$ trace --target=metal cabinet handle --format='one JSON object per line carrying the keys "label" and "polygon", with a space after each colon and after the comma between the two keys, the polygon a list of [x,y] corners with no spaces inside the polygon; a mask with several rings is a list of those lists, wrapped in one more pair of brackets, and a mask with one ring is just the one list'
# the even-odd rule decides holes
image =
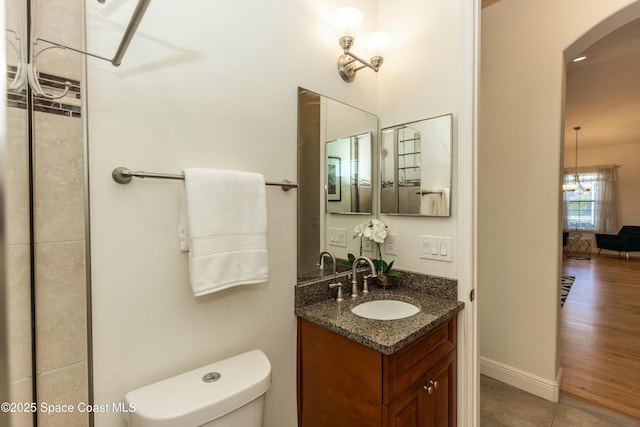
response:
{"label": "metal cabinet handle", "polygon": [[439,382],[437,381],[430,381],[430,383],[433,387],[434,389],[438,389],[439,385]]}
{"label": "metal cabinet handle", "polygon": [[423,386],[424,390],[426,390],[429,395],[433,394],[434,388],[431,386],[425,386],[427,385]]}

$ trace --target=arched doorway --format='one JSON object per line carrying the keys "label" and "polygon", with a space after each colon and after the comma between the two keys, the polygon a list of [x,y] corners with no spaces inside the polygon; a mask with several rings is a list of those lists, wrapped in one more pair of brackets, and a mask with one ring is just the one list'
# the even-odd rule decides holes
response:
{"label": "arched doorway", "polygon": [[559,176],[562,164],[564,70],[568,60],[605,35],[640,16],[640,3],[633,1],[612,3],[569,1],[563,2],[544,1],[532,3],[502,0],[483,10],[482,31],[478,182],[478,283],[482,291],[479,302],[480,365],[482,373],[550,400],[557,399],[562,376],[558,356],[558,290],[562,264]]}
{"label": "arched doorway", "polygon": [[[604,204],[600,183],[585,195],[578,211],[585,214],[579,227],[582,240],[588,243],[593,253],[590,259],[563,259],[563,271],[576,278],[568,300],[559,317],[560,337],[559,353],[563,373],[562,392],[629,416],[640,419],[640,409],[636,408],[639,391],[637,373],[640,366],[640,343],[630,337],[640,324],[640,292],[635,293],[634,279],[640,272],[640,259],[618,259],[617,253],[604,250],[602,257],[598,257],[594,233],[616,233],[620,225],[640,225],[640,202],[636,202],[637,186],[640,182],[640,126],[636,120],[640,111],[640,84],[636,82],[640,69],[640,19],[629,11],[638,8],[634,5],[604,21],[571,45],[565,53],[566,64],[565,123],[565,170],[572,171],[575,167],[585,177],[610,168],[618,178],[608,184],[616,187],[619,223],[614,230],[603,230],[597,218],[597,206]],[[574,126],[580,126],[579,157],[574,138]],[[586,57],[583,61],[571,62],[575,57]],[[579,160],[579,164],[575,164],[574,153]],[[569,228],[574,229],[575,221]]]}

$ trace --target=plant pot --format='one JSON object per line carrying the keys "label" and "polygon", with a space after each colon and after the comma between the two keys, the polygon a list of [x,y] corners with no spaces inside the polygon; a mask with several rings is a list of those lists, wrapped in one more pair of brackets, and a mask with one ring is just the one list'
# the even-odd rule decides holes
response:
{"label": "plant pot", "polygon": [[391,277],[384,274],[379,274],[377,277],[379,286],[386,287],[388,287],[392,285]]}

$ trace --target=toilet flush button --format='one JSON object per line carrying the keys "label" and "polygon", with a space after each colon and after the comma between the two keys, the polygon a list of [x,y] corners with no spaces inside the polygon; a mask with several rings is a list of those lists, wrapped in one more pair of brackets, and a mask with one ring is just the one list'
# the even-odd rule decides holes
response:
{"label": "toilet flush button", "polygon": [[221,378],[221,374],[217,372],[209,372],[202,377],[202,381],[208,383],[217,381]]}

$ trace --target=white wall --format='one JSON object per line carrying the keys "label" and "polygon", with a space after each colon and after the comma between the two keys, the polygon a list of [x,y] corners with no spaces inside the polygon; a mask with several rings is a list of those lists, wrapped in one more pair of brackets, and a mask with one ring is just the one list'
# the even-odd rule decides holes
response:
{"label": "white wall", "polygon": [[[380,26],[393,35],[393,46],[379,73],[380,103],[380,124],[382,128],[450,113],[454,114],[454,126],[452,210],[452,217],[414,217],[381,215],[380,219],[385,222],[393,233],[397,233],[398,257],[384,255],[385,259],[398,259],[394,265],[398,268],[453,278],[458,278],[457,226],[460,203],[457,181],[457,152],[458,148],[456,128],[461,75],[459,54],[460,44],[459,8],[458,3],[449,1],[425,2],[414,0],[380,2],[379,15],[384,18]],[[453,262],[433,261],[419,258],[419,235],[452,236],[454,244]]]}
{"label": "white wall", "polygon": [[[364,0],[350,2],[365,11],[365,32],[380,28],[394,34],[394,45],[379,74],[363,69],[353,84],[345,84],[338,76],[334,65],[340,50],[328,20],[340,1],[215,1],[189,0],[180,2],[153,1],[120,69],[90,58],[88,72],[94,361],[96,403],[119,402],[127,391],[149,383],[252,348],[262,348],[273,363],[273,385],[268,395],[265,419],[266,427],[291,427],[295,425],[295,318],[293,314],[293,288],[296,278],[296,194],[268,188],[270,281],[263,284],[227,290],[207,297],[194,298],[188,285],[187,257],[177,249],[176,230],[181,183],[168,181],[138,180],[124,187],[111,181],[112,168],[122,166],[154,172],[178,173],[184,167],[216,167],[260,172],[272,180],[296,178],[296,132],[297,86],[304,87],[367,111],[380,113],[382,127],[453,112],[455,118],[462,97],[460,87],[458,3],[443,0],[427,3],[411,0],[376,5]],[[457,278],[460,261],[455,252],[453,264],[421,260],[417,257],[417,235],[429,233],[457,237],[459,205],[469,206],[471,198],[456,196],[457,168],[454,168],[453,213],[452,218],[384,218],[399,235],[399,268]],[[87,37],[89,51],[111,55],[131,12],[130,5],[114,10],[120,3],[88,5]],[[97,427],[123,426],[119,413],[97,414]]]}
{"label": "white wall", "polygon": [[[95,403],[119,402],[127,391],[253,348],[262,348],[273,363],[273,383],[268,395],[265,417],[266,427],[287,427],[296,425],[294,285],[296,281],[296,191],[286,193],[274,186],[267,189],[269,223],[270,279],[267,283],[227,290],[210,296],[194,298],[188,285],[187,256],[178,251],[176,233],[181,182],[138,180],[124,187],[111,180],[112,168],[122,166],[154,172],[178,173],[185,167],[214,167],[260,172],[269,180],[296,179],[296,136],[297,86],[302,86],[370,111],[377,111],[374,73],[365,73],[354,86],[345,84],[337,75],[335,62],[340,50],[327,20],[337,4],[333,2],[296,1],[208,1],[152,2],[120,68],[89,58],[88,81],[92,262]],[[135,2],[126,2],[126,6],[113,10],[124,3],[88,4],[88,51],[112,56]],[[119,413],[96,414],[97,427],[113,427],[125,425]],[[363,0],[358,6],[375,21],[375,10]]]}
{"label": "white wall", "polygon": [[[478,248],[480,351],[485,372],[550,399],[557,397],[559,362],[557,357],[558,285],[561,265],[560,172],[562,164],[563,94],[563,52],[567,49],[579,49],[573,43],[598,23],[633,2],[629,0],[601,1],[502,0],[482,11],[481,87],[479,135]],[[625,11],[619,20],[630,20],[640,15],[636,11]]]}
{"label": "white wall", "polygon": [[[477,347],[476,340],[477,316],[474,303],[469,298],[476,281],[476,235],[475,220],[476,212],[475,191],[476,169],[477,24],[480,2],[476,0],[442,1],[399,0],[392,2],[379,1],[380,29],[391,33],[393,37],[392,47],[379,74],[380,124],[382,128],[450,113],[453,113],[453,159],[451,203],[451,217],[416,217],[381,215],[380,219],[389,225],[391,232],[397,233],[398,257],[384,255],[385,259],[397,259],[395,266],[402,269],[458,279],[458,299],[465,302],[465,310],[458,315],[458,425],[474,426],[479,424],[479,384],[477,372]],[[419,259],[419,235],[452,236],[452,262]]]}

